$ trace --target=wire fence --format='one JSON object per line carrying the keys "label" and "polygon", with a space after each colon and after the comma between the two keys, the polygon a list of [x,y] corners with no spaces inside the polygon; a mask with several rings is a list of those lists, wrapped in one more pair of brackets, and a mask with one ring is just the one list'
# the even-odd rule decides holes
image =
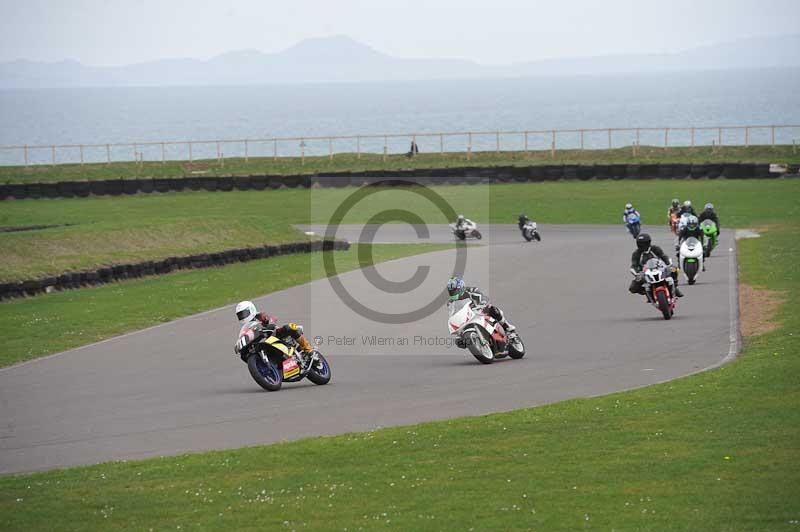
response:
{"label": "wire fence", "polygon": [[725,126],[558,129],[514,131],[487,131],[367,134],[360,135],[154,141],[92,144],[0,145],[0,165],[44,165],[131,162],[158,162],[181,161],[191,163],[202,160],[215,160],[224,166],[225,159],[238,158],[248,162],[250,158],[277,159],[284,157],[299,157],[303,163],[306,157],[326,156],[332,159],[337,154],[351,154],[359,158],[364,154],[383,155],[384,159],[390,154],[407,153],[416,145],[421,153],[462,153],[468,161],[474,152],[509,152],[550,151],[553,157],[560,150],[607,149],[644,146],[673,147],[777,145],[792,145],[796,151],[800,132],[799,125],[730,125]]}

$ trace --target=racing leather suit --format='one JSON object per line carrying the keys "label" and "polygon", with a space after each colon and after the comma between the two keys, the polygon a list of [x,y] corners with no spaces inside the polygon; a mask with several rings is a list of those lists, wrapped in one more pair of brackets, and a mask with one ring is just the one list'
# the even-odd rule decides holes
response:
{"label": "racing leather suit", "polygon": [[638,211],[634,208],[630,209],[624,209],[623,214],[623,222],[627,227],[628,223],[628,216],[631,214],[635,214],[640,217],[641,217]]}
{"label": "racing leather suit", "polygon": [[456,230],[461,231],[468,232],[473,230],[477,227],[475,223],[469,219],[465,218],[461,221],[457,221],[455,225]]}
{"label": "racing leather suit", "polygon": [[526,223],[530,221],[530,219],[526,216],[520,216],[518,219],[518,226],[520,230],[522,230]]}
{"label": "racing leather suit", "polygon": [[[648,249],[644,250],[636,249],[633,253],[631,259],[631,268],[638,273],[641,273],[647,261],[653,258],[657,258],[669,265],[671,261],[659,246],[651,245]],[[644,281],[643,277],[637,275],[630,284],[629,289],[630,293],[645,295]],[[673,267],[671,273],[676,289],[676,295],[681,295],[677,285],[679,280],[677,269]]]}
{"label": "racing leather suit", "polygon": [[266,328],[275,328],[273,335],[279,338],[291,337],[296,341],[302,351],[306,353],[312,352],[313,348],[303,334],[303,326],[295,323],[290,323],[277,327],[274,322],[274,318],[265,313],[261,312],[256,315],[256,319]]}
{"label": "racing leather suit", "polygon": [[701,244],[704,244],[704,240],[705,234],[699,225],[693,230],[689,229],[689,227],[685,226],[679,231],[678,236],[678,244],[679,244],[688,238],[693,237],[699,240]]}
{"label": "racing leather suit", "polygon": [[682,206],[681,206],[679,211],[678,212],[679,217],[685,214],[690,213],[688,214],[696,215],[696,213],[693,207],[689,206],[690,207]]}

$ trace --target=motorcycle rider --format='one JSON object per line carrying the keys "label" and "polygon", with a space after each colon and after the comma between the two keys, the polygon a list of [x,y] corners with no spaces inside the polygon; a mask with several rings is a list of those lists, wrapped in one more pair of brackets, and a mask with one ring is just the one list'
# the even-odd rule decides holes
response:
{"label": "motorcycle rider", "polygon": [[690,200],[685,200],[678,213],[679,217],[683,215],[688,213],[693,215],[697,215],[694,209]]}
{"label": "motorcycle rider", "polygon": [[[292,322],[279,327],[277,326],[275,317],[263,312],[258,312],[254,304],[250,301],[242,301],[235,306],[235,313],[238,320],[243,324],[249,323],[251,321],[258,320],[264,328],[271,330],[273,335],[280,339],[284,339],[288,337],[294,339],[304,354],[309,356],[313,352],[313,348],[303,334],[303,326]],[[298,357],[300,364],[304,363],[304,357]]]}
{"label": "motorcycle rider", "polygon": [[[637,248],[633,253],[631,259],[631,268],[638,273],[628,288],[631,293],[645,295],[644,279],[641,274],[647,261],[653,258],[658,258],[668,265],[672,265],[671,261],[659,246],[653,245],[649,234],[645,233],[641,233],[636,239]],[[678,286],[679,281],[677,268],[671,266],[671,273],[674,283],[676,297],[684,297]]]}
{"label": "motorcycle rider", "polygon": [[688,217],[686,225],[680,229],[678,236],[678,245],[688,238],[693,237],[699,240],[701,244],[704,244],[704,239],[705,235],[701,228],[697,217],[693,215]]}
{"label": "motorcycle rider", "polygon": [[465,215],[459,214],[456,221],[455,225],[455,229],[459,231],[464,231],[462,232],[468,233],[476,228],[478,226],[474,222],[469,219],[465,218]]}
{"label": "motorcycle rider", "polygon": [[634,214],[641,217],[638,211],[638,210],[635,209],[631,203],[626,203],[623,213],[623,221],[627,227],[627,223],[628,217],[630,214]]}
{"label": "motorcycle rider", "polygon": [[523,213],[519,215],[518,220],[518,226],[521,231],[527,222],[528,223],[530,220],[527,216],[527,215]]}
{"label": "motorcycle rider", "polygon": [[467,287],[463,279],[459,277],[451,277],[447,283],[447,289],[449,297],[448,303],[470,299],[473,306],[483,306],[486,314],[496,320],[504,329],[508,336],[515,335],[516,327],[506,320],[503,312],[496,306],[489,303],[489,299],[476,287]]}
{"label": "motorcycle rider", "polygon": [[671,205],[668,211],[668,215],[667,222],[670,227],[672,227],[672,216],[675,215],[679,219],[680,203],[677,198],[674,198],[671,203]]}
{"label": "motorcycle rider", "polygon": [[712,203],[708,203],[704,205],[704,210],[700,214],[698,218],[699,223],[701,223],[705,220],[710,219],[716,224],[717,228],[717,236],[719,237],[721,230],[719,218],[715,211]]}

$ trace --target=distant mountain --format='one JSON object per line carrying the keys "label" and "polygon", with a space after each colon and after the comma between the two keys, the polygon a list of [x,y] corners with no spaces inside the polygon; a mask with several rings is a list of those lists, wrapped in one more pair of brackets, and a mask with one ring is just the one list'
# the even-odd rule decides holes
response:
{"label": "distant mountain", "polygon": [[75,61],[63,61],[47,63],[22,60],[0,63],[0,88],[98,87],[107,86],[220,85],[338,82],[540,76],[544,75],[603,74],[641,72],[800,66],[800,34],[748,39],[699,48],[673,54],[622,55],[538,61],[499,66],[482,65],[472,61],[440,59],[425,60],[396,58],[379,52],[368,46],[344,36],[308,39],[278,53],[267,54],[254,50],[232,51],[208,60],[172,59],[115,67],[87,66]]}

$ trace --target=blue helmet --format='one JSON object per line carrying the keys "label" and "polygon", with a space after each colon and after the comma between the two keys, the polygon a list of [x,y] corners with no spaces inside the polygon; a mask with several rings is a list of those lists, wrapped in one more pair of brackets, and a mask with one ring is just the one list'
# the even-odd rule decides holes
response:
{"label": "blue helmet", "polygon": [[447,289],[449,296],[449,300],[452,301],[458,300],[465,292],[466,288],[464,281],[459,277],[453,277],[448,280],[447,285]]}

